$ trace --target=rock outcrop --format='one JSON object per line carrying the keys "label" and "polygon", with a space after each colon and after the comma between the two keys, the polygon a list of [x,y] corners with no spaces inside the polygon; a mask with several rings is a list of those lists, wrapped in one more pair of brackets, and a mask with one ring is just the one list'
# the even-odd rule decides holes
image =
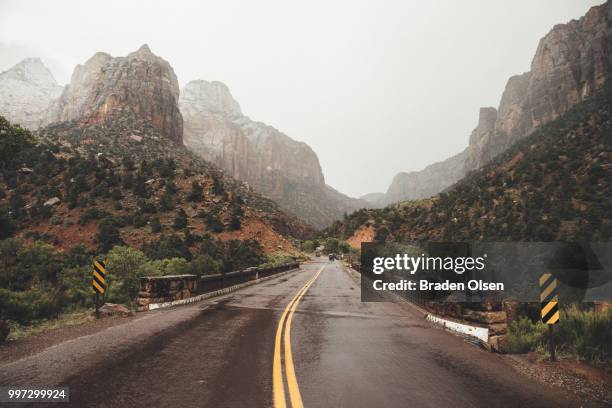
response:
{"label": "rock outcrop", "polygon": [[38,129],[50,105],[62,92],[62,87],[58,85],[51,73],[39,58],[26,58],[10,69],[0,74],[0,115],[5,117],[10,121],[21,125],[31,130]]}
{"label": "rock outcrop", "polygon": [[425,198],[439,193],[462,178],[471,171],[479,169],[523,137],[528,136],[540,127],[561,116],[578,103],[591,96],[609,79],[612,69],[612,7],[609,1],[602,5],[591,8],[584,17],[556,26],[540,41],[529,72],[514,76],[508,80],[498,108],[481,108],[478,124],[470,136],[469,145],[465,151],[444,161],[429,166],[421,171],[397,174],[390,186],[383,201],[386,204],[404,200]]}
{"label": "rock outcrop", "polygon": [[100,52],[91,57],[84,65],[78,65],[73,72],[70,84],[65,89],[60,98],[53,103],[46,117],[45,124],[72,121],[85,125],[105,123],[126,115],[131,115],[148,121],[170,139],[178,143],[182,143],[183,125],[182,117],[178,107],[179,87],[176,75],[168,62],[152,53],[146,44],[126,57],[113,57],[108,54]]}
{"label": "rock outcrop", "polygon": [[539,43],[529,72],[510,78],[501,99],[493,134],[482,143],[470,144],[470,159],[466,164],[466,170],[477,169],[520,139],[528,135],[543,125],[561,116],[574,106],[600,89],[609,77],[612,69],[612,6],[608,3],[591,8],[584,17],[554,27]]}
{"label": "rock outcrop", "polygon": [[235,101],[227,87],[219,82],[198,80],[189,82],[181,92],[180,107],[184,120],[184,141],[187,146],[208,160],[218,165],[234,177],[247,182],[258,191],[278,202],[281,206],[316,227],[323,227],[342,217],[343,213],[352,211],[367,204],[363,201],[349,198],[326,185],[317,154],[306,144],[292,139],[278,130],[261,122],[252,121],[242,113],[239,104]]}
{"label": "rock outcrop", "polygon": [[460,153],[441,162],[435,163],[426,167],[422,170],[408,173],[402,172],[397,174],[394,178],[387,192],[384,200],[385,204],[389,204],[405,200],[411,200],[431,197],[450,186],[462,178],[464,174],[464,165],[467,155],[467,149]]}

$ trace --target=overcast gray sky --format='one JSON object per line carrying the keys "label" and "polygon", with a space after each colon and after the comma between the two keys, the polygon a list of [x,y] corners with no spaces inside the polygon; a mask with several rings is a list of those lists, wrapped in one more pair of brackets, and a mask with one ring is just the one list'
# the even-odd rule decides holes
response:
{"label": "overcast gray sky", "polygon": [[528,70],[539,39],[555,25],[583,15],[590,7],[604,0],[460,0],[434,1],[387,0],[217,1],[125,1],[121,0],[87,1],[1,1],[0,6],[0,70],[6,70],[26,56],[40,56],[62,84],[68,82],[73,68],[99,50],[116,56],[128,54],[144,43],[172,64],[182,85],[193,79],[219,80],[228,85],[246,115],[276,127],[294,139],[306,142],[317,152],[328,184],[352,196],[386,190],[393,176],[400,171],[413,171],[463,150],[482,106],[497,106],[508,77]]}

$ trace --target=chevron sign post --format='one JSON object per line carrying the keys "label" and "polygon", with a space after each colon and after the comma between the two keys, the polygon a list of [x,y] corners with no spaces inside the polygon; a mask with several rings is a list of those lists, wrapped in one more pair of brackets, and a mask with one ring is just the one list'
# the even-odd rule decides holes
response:
{"label": "chevron sign post", "polygon": [[549,344],[551,361],[555,361],[555,349],[553,335],[553,325],[557,323],[560,317],[558,293],[558,283],[556,278],[550,273],[543,273],[539,280],[541,307],[541,317],[543,322],[549,326]]}

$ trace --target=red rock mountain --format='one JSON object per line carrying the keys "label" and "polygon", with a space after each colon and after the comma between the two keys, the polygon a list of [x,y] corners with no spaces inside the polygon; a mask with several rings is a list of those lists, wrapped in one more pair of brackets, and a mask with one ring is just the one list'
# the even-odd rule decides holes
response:
{"label": "red rock mountain", "polygon": [[147,45],[143,45],[141,48],[125,57],[114,57],[102,52],[97,53],[83,65],[78,65],[73,72],[70,84],[65,89],[60,98],[52,104],[45,120],[46,124],[58,122],[74,121],[86,125],[108,122],[126,115],[131,115],[148,121],[172,140],[178,143],[182,143],[183,121],[178,107],[179,87],[176,75],[168,62],[152,53]]}
{"label": "red rock mountain", "polygon": [[314,151],[305,143],[296,141],[271,126],[251,120],[242,113],[239,104],[235,101],[227,87],[223,83],[199,80],[189,82],[181,92],[180,107],[184,120],[184,141],[187,146],[205,158],[221,167],[234,177],[247,182],[258,191],[278,202],[281,206],[316,227],[325,227],[335,220],[340,219],[344,212],[349,212],[366,205],[366,201],[349,198],[326,185],[318,158]]}
{"label": "red rock mountain", "polygon": [[449,187],[469,172],[480,168],[520,139],[530,134],[543,125],[561,116],[578,103],[589,97],[607,81],[612,70],[612,7],[609,1],[604,4],[591,8],[584,17],[554,27],[545,37],[541,39],[532,62],[530,71],[509,79],[497,110],[493,108],[482,108],[477,126],[470,136],[469,145],[465,151],[444,161],[428,166],[422,171],[398,174],[391,184],[383,201],[383,205],[404,200],[427,198]]}

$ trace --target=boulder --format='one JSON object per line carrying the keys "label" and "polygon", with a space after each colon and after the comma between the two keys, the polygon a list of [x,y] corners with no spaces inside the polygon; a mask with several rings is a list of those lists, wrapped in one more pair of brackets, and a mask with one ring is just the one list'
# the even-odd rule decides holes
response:
{"label": "boulder", "polygon": [[109,303],[105,303],[99,310],[102,317],[116,316],[125,317],[130,316],[134,313],[124,305]]}
{"label": "boulder", "polygon": [[53,197],[43,203],[44,206],[47,207],[56,205],[60,203],[61,201],[62,200],[58,197]]}

